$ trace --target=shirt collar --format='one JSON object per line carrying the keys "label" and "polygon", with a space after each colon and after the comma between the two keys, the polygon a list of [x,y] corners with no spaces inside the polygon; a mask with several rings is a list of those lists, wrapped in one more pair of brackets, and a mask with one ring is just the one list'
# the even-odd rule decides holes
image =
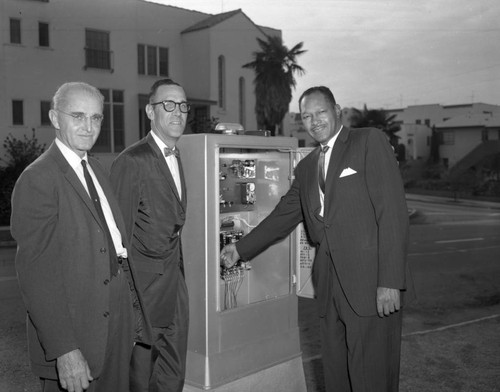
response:
{"label": "shirt collar", "polygon": [[[328,141],[326,145],[328,146],[329,146],[329,150],[331,151],[335,143],[335,142],[343,128],[343,126],[342,124],[338,132]],[[325,146],[325,145],[321,144],[322,147]]]}
{"label": "shirt collar", "polygon": [[82,159],[84,159],[88,161],[87,153],[85,151],[85,154],[83,158],[82,158],[80,157],[60,140],[56,137],[55,142],[56,144],[59,149],[72,168],[77,168],[81,166],[81,163]]}
{"label": "shirt collar", "polygon": [[165,148],[170,148],[173,150],[177,149],[176,148],[176,146],[172,147],[170,147],[167,145],[151,130],[150,132],[154,140],[162,152],[163,152]]}

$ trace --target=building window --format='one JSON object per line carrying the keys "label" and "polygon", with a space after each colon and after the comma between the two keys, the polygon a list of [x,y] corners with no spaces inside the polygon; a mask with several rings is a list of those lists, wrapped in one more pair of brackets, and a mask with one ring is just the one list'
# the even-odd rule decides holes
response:
{"label": "building window", "polygon": [[483,129],[482,131],[482,135],[481,139],[484,143],[484,141],[488,141],[489,139],[489,134],[488,129]]}
{"label": "building window", "polygon": [[192,110],[193,115],[191,125],[191,130],[195,133],[207,133],[212,131],[211,127],[212,127],[210,120],[209,114],[209,110],[208,106],[195,106]]}
{"label": "building window", "polygon": [[49,47],[49,23],[39,22],[39,46],[42,47]]}
{"label": "building window", "polygon": [[101,126],[100,134],[92,150],[94,152],[108,152],[113,153],[122,151],[125,146],[125,142],[124,137],[125,133],[124,124],[124,90],[101,89],[100,90],[104,97],[104,106],[103,111],[104,119]]}
{"label": "building window", "polygon": [[226,89],[225,76],[226,71],[225,68],[225,58],[222,54],[218,58],[218,97],[219,107],[223,109],[225,109],[226,105],[226,96],[225,87]]}
{"label": "building window", "polygon": [[24,118],[23,101],[21,100],[13,100],[12,103],[12,121],[13,125],[23,125],[24,123]]}
{"label": "building window", "polygon": [[442,144],[445,145],[454,145],[455,143],[455,136],[454,131],[443,131],[442,134]]}
{"label": "building window", "polygon": [[168,65],[169,57],[168,48],[165,48],[159,47],[159,72],[160,76],[168,76]]}
{"label": "building window", "polygon": [[21,44],[21,19],[11,18],[10,21],[10,43],[15,44]]}
{"label": "building window", "polygon": [[426,126],[430,127],[430,119],[425,119],[424,121]]}
{"label": "building window", "polygon": [[239,79],[239,122],[244,128],[245,130],[246,126],[246,98],[246,89],[245,80],[242,76]]}
{"label": "building window", "polygon": [[153,46],[149,45],[138,44],[138,73],[141,75],[164,76],[168,76],[169,71],[168,60],[169,62],[168,48],[160,47]]}
{"label": "building window", "polygon": [[421,124],[421,120],[419,119],[417,119],[416,122],[416,124]]}
{"label": "building window", "polygon": [[51,122],[49,116],[49,112],[51,108],[51,102],[49,101],[41,101],[40,106],[40,111],[41,125],[44,126],[51,125]]}
{"label": "building window", "polygon": [[150,75],[157,75],[157,50],[155,46],[147,46],[147,57],[146,55],[147,61],[147,74]]}
{"label": "building window", "polygon": [[143,75],[145,75],[146,65],[145,49],[145,45],[139,44],[138,45],[138,74]]}
{"label": "building window", "polygon": [[110,32],[86,29],[86,44],[85,49],[86,59],[85,68],[92,68],[105,69],[112,70],[112,53],[110,50]]}

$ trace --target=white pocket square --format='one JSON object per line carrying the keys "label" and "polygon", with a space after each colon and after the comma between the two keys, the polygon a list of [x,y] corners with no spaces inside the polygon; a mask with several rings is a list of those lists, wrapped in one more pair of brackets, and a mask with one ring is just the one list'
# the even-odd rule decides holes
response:
{"label": "white pocket square", "polygon": [[349,167],[348,167],[344,169],[340,175],[340,178],[351,175],[358,173],[353,169]]}

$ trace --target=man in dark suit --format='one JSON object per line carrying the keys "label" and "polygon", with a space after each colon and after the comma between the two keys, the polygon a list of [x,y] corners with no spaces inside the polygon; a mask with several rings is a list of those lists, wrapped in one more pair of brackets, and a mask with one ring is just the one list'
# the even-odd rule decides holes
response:
{"label": "man in dark suit", "polygon": [[309,236],[317,248],[313,274],[319,309],[323,364],[327,391],[394,391],[398,390],[402,317],[401,309],[402,295],[409,282],[406,259],[408,236],[408,216],[403,186],[393,151],[383,133],[376,129],[349,129],[341,124],[341,110],[329,89],[322,86],[307,89],[299,100],[302,121],[307,131],[320,145],[298,164],[292,186],[269,216],[257,227],[235,245],[228,245],[221,253],[222,260],[228,267],[240,258],[250,259],[270,245],[286,237],[303,220]]}
{"label": "man in dark suit", "polygon": [[55,129],[56,139],[49,148],[20,175],[13,192],[11,227],[12,234],[17,242],[16,267],[20,286],[27,313],[29,351],[33,372],[40,377],[43,392],[52,392],[64,390],[80,392],[84,390],[95,392],[127,391],[130,360],[134,341],[148,342],[151,338],[141,300],[135,290],[134,272],[127,258],[124,222],[106,174],[96,160],[87,155],[99,135],[102,120],[103,97],[97,88],[84,83],[77,82],[63,84],[54,95],[49,116]]}
{"label": "man in dark suit", "polygon": [[138,344],[134,349],[131,373],[132,392],[159,391],[163,392],[182,391],[184,384],[188,326],[188,296],[184,276],[181,243],[181,231],[184,224],[186,211],[186,190],[181,163],[176,146],[177,141],[184,132],[189,108],[184,90],[180,85],[169,79],[164,79],[156,82],[151,88],[146,113],[151,122],[151,132],[144,138],[122,152],[112,164],[112,183],[117,195],[126,223],[127,234],[131,242],[135,266],[138,272],[138,282],[153,329],[155,343],[151,349]]}

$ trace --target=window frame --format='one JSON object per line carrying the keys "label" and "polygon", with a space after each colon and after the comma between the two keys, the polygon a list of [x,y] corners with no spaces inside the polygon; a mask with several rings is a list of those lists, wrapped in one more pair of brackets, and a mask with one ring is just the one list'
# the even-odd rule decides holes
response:
{"label": "window frame", "polygon": [[89,68],[107,70],[113,72],[113,53],[111,50],[111,35],[110,31],[86,28],[85,31],[85,45],[84,49],[85,53],[85,64],[84,69]]}
{"label": "window frame", "polygon": [[49,23],[39,21],[38,24],[38,33],[39,47],[50,47],[50,27]]}
{"label": "window frame", "polygon": [[24,100],[14,99],[12,101],[12,125],[17,126],[23,126],[24,124]]}
{"label": "window frame", "polygon": [[104,119],[101,125],[101,132],[92,149],[93,153],[114,153],[121,152],[125,147],[125,90],[121,89],[103,89],[99,88],[104,97],[104,105],[103,109]]}
{"label": "window frame", "polygon": [[11,44],[20,45],[22,44],[22,22],[20,18],[10,18],[9,20],[10,42]]}
{"label": "window frame", "polygon": [[50,122],[49,112],[51,108],[51,102],[50,100],[48,101],[40,101],[40,125],[43,126],[51,126],[51,120]]}
{"label": "window frame", "polygon": [[137,58],[138,74],[148,76],[156,76],[169,77],[169,48],[159,46],[143,44],[137,44]]}
{"label": "window frame", "polygon": [[225,55],[219,55],[218,58],[218,105],[220,109],[225,110],[226,108],[226,72]]}

